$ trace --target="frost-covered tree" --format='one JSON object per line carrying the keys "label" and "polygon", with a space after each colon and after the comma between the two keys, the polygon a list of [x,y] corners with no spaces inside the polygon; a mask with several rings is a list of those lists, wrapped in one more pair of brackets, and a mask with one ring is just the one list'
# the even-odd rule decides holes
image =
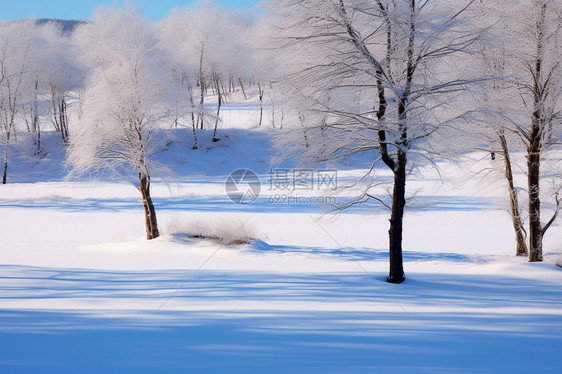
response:
{"label": "frost-covered tree", "polygon": [[530,126],[518,127],[527,144],[527,167],[529,202],[529,238],[530,242],[529,253],[531,262],[542,261],[542,243],[544,234],[556,219],[561,206],[562,200],[559,189],[555,195],[556,208],[552,217],[544,226],[541,220],[540,181],[541,160],[549,146],[555,144],[560,145],[561,124],[562,94],[562,5],[559,1],[551,0],[535,0],[530,4],[525,4],[524,9],[531,9],[530,16],[520,20],[524,23],[531,21],[531,32],[526,34],[529,48],[521,57],[520,66],[526,74],[517,79],[519,88],[523,91],[524,99],[524,104],[530,107]]}
{"label": "frost-covered tree", "polygon": [[127,177],[134,176],[138,178],[138,188],[141,194],[144,208],[147,238],[152,239],[159,236],[155,210],[150,193],[151,174],[155,165],[151,160],[151,156],[154,151],[153,134],[158,121],[169,115],[168,102],[170,95],[169,86],[170,78],[163,67],[164,53],[157,49],[157,41],[153,33],[151,24],[141,16],[136,9],[129,7],[125,9],[112,7],[99,9],[95,14],[93,22],[82,26],[74,34],[81,48],[83,60],[90,64],[90,71],[87,78],[80,125],[71,134],[68,160],[75,172],[80,173],[93,169],[109,168]]}
{"label": "frost-covered tree", "polygon": [[[397,284],[404,280],[402,252],[403,222],[407,199],[406,186],[408,173],[425,163],[433,163],[436,157],[440,157],[451,126],[469,111],[462,104],[462,96],[466,93],[467,85],[476,81],[467,71],[459,68],[458,57],[470,58],[469,48],[481,34],[468,13],[474,1],[358,0],[299,1],[295,0],[280,0],[273,3],[281,49],[285,48],[278,63],[284,71],[284,80],[289,83],[288,93],[299,112],[299,122],[303,125],[304,142],[299,139],[297,145],[305,145],[296,151],[313,160],[340,159],[358,153],[373,152],[372,168],[361,180],[365,187],[353,204],[375,199],[389,209],[391,213],[389,235],[390,269],[388,281]],[[383,164],[392,173],[391,202],[376,196],[375,188],[380,182],[377,173],[378,164]]]}
{"label": "frost-covered tree", "polygon": [[[252,60],[251,36],[252,22],[246,17],[235,12],[217,6],[211,1],[201,1],[188,8],[174,10],[169,17],[160,22],[158,29],[162,47],[168,51],[171,58],[171,68],[176,76],[176,82],[184,86],[184,104],[192,114],[192,126],[196,142],[196,128],[202,128],[205,122],[214,122],[214,134],[213,139],[217,140],[217,128],[220,118],[221,105],[226,100],[226,81],[230,87],[235,77],[242,83],[242,78],[251,74]],[[215,114],[204,109],[205,97],[209,91],[213,91],[217,98],[217,106]]]}
{"label": "frost-covered tree", "polygon": [[77,63],[77,48],[71,36],[63,34],[61,26],[54,23],[47,23],[41,26],[46,44],[42,56],[42,74],[43,78],[42,89],[45,94],[49,99],[51,104],[51,121],[56,131],[60,131],[63,142],[67,144],[69,140],[69,117],[68,113],[69,101],[73,92],[75,92],[82,88],[85,72],[82,66]]}
{"label": "frost-covered tree", "polygon": [[22,111],[22,98],[31,95],[27,89],[34,86],[28,82],[32,76],[30,72],[31,57],[34,38],[36,34],[36,28],[34,20],[0,23],[0,130],[3,136],[4,155],[3,161],[2,184],[6,184],[8,170],[10,150],[16,130],[16,122]]}
{"label": "frost-covered tree", "polygon": [[[83,81],[84,72],[77,60],[75,45],[69,36],[62,33],[60,24],[53,22],[46,22],[37,25],[29,56],[29,68],[27,73],[29,77],[25,82],[29,87],[25,88],[22,97],[22,107],[23,115],[28,131],[33,134],[35,144],[37,148],[37,154],[41,153],[41,126],[43,118],[50,117],[54,128],[61,133],[63,143],[67,143],[69,130],[68,107],[71,94],[79,90]],[[48,99],[49,105],[45,105]]]}
{"label": "frost-covered tree", "polygon": [[[562,182],[558,173],[552,173],[552,164],[546,172],[541,169],[549,160],[553,150],[560,149],[562,132],[562,3],[552,0],[523,0],[511,1],[497,0],[481,4],[486,15],[494,20],[496,39],[484,49],[483,57],[491,74],[500,77],[486,85],[489,100],[486,121],[490,121],[491,127],[497,135],[498,148],[504,160],[506,178],[508,182],[512,215],[517,241],[517,255],[527,255],[526,231],[523,227],[518,200],[518,190],[513,179],[514,162],[511,151],[525,152],[527,184],[529,257],[531,262],[542,261],[542,238],[555,221],[562,206]],[[554,208],[547,222],[541,222],[541,211],[544,207],[540,200],[546,197]],[[550,179],[553,187],[547,197],[540,186],[545,178]]]}

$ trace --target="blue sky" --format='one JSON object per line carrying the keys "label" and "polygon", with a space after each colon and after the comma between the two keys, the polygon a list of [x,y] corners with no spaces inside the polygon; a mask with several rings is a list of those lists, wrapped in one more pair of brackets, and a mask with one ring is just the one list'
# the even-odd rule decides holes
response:
{"label": "blue sky", "polygon": [[[18,19],[24,19],[32,17],[37,18],[52,18],[76,20],[88,20],[92,14],[92,10],[100,5],[123,4],[125,0],[0,0],[0,20],[6,21]],[[195,0],[137,0],[132,2],[138,4],[141,8],[146,16],[156,21],[168,15],[171,9],[178,7],[186,7],[197,1]],[[259,0],[214,0],[218,4],[226,7],[250,11],[252,7],[260,2]]]}

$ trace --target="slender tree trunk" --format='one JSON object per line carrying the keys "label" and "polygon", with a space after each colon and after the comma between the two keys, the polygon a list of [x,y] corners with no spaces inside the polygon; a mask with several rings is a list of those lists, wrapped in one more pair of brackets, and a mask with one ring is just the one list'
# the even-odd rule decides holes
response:
{"label": "slender tree trunk", "polygon": [[139,172],[139,189],[141,193],[142,197],[143,204],[145,216],[145,221],[147,237],[148,240],[154,239],[160,236],[157,224],[157,220],[155,210],[150,194],[150,177]]}
{"label": "slender tree trunk", "polygon": [[539,180],[540,182],[540,151],[531,146],[529,151],[527,160],[528,168],[528,180],[529,202],[529,224],[530,228],[529,232],[530,240],[530,253],[529,262],[539,262],[543,260],[542,251],[542,237],[541,212],[541,206],[539,193],[540,189]]}
{"label": "slender tree trunk", "polygon": [[400,150],[397,154],[398,160],[394,174],[394,185],[392,203],[392,210],[390,222],[389,236],[390,248],[389,246],[390,270],[387,280],[390,283],[402,283],[405,279],[403,267],[402,245],[403,233],[403,225],[404,213],[406,202],[405,198],[406,176],[406,170],[407,158],[405,153]]}
{"label": "slender tree trunk", "polygon": [[264,92],[261,86],[261,83],[258,82],[258,87],[260,106],[260,116],[259,120],[258,127],[261,127],[263,119],[263,96]]}
{"label": "slender tree trunk", "polygon": [[3,185],[7,184],[7,173],[8,165],[7,156],[5,156],[4,164],[3,169],[3,174],[2,183]]}
{"label": "slender tree trunk", "polygon": [[203,129],[204,127],[204,117],[203,113],[204,103],[204,92],[205,88],[203,87],[204,83],[205,82],[201,82],[200,87],[200,111],[198,115],[198,120],[200,129]]}
{"label": "slender tree trunk", "polygon": [[194,144],[192,148],[193,149],[195,150],[198,149],[198,142],[196,124],[195,120],[195,116],[193,112],[191,114],[192,125],[192,129],[194,140]]}
{"label": "slender tree trunk", "polygon": [[34,100],[31,109],[31,117],[32,127],[35,137],[36,135],[35,142],[37,147],[36,149],[36,153],[38,156],[41,152],[41,131],[39,122],[38,111],[38,103],[37,94],[39,87],[39,83],[37,79],[35,82]]}
{"label": "slender tree trunk", "polygon": [[526,236],[521,219],[517,192],[515,189],[513,177],[512,166],[507,141],[504,134],[500,134],[499,136],[505,163],[505,175],[508,183],[508,187],[510,196],[511,212],[514,230],[516,237],[516,256],[528,256],[528,249],[526,243]]}
{"label": "slender tree trunk", "polygon": [[38,119],[37,121],[36,130],[36,140],[37,146],[36,153],[37,155],[41,154],[41,131]]}
{"label": "slender tree trunk", "polygon": [[193,89],[191,84],[188,80],[187,86],[189,97],[189,102],[191,109],[191,113],[192,131],[194,140],[194,144],[192,148],[194,150],[198,149],[197,127],[197,125],[195,117],[195,112],[194,114],[195,108],[193,94]]}
{"label": "slender tree trunk", "polygon": [[204,125],[204,120],[202,112],[203,110],[204,105],[205,85],[205,80],[203,74],[203,69],[204,49],[204,45],[201,49],[199,65],[199,75],[200,97],[200,108],[201,112],[198,117],[198,120],[200,120],[200,128],[203,129]]}
{"label": "slender tree trunk", "polygon": [[9,129],[5,136],[5,143],[4,158],[3,175],[2,180],[2,184],[7,184],[7,174],[8,166],[9,154],[10,136],[10,132]]}
{"label": "slender tree trunk", "polygon": [[69,134],[67,116],[67,106],[65,98],[63,97],[60,102],[59,116],[59,120],[61,131],[62,139],[64,143],[64,144],[68,144],[69,138]]}
{"label": "slender tree trunk", "polygon": [[247,96],[245,90],[243,82],[241,77],[238,78],[239,84],[240,86],[245,100],[247,100]]}
{"label": "slender tree trunk", "polygon": [[215,77],[215,80],[218,98],[217,101],[217,112],[215,122],[214,131],[212,141],[215,142],[221,140],[216,137],[217,133],[218,124],[220,116],[220,111],[222,103],[222,96],[220,87],[220,83],[218,77]]}

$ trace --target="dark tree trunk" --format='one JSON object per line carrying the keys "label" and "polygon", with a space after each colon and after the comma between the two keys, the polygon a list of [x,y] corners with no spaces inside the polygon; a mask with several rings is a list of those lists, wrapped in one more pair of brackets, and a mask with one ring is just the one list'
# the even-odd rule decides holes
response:
{"label": "dark tree trunk", "polygon": [[7,184],[7,175],[9,156],[10,135],[10,131],[6,133],[5,143],[4,158],[3,173],[2,180],[2,184]]}
{"label": "dark tree trunk", "polygon": [[529,262],[539,262],[543,260],[542,251],[542,237],[543,235],[541,221],[541,206],[539,194],[540,190],[539,186],[540,174],[540,151],[532,144],[529,150],[527,159],[528,169],[529,212],[529,219],[530,253]]}
{"label": "dark tree trunk", "polygon": [[222,96],[220,86],[219,78],[215,77],[216,88],[218,97],[217,102],[217,112],[216,116],[214,129],[212,141],[216,142],[220,140],[217,136],[217,132],[218,124],[220,117],[220,111],[222,104]]}
{"label": "dark tree trunk", "polygon": [[150,240],[159,237],[159,232],[157,224],[157,220],[155,210],[150,194],[150,177],[139,173],[139,189],[142,195],[142,198],[145,216],[145,223],[146,227],[147,239]]}
{"label": "dark tree trunk", "polygon": [[[204,45],[201,49],[200,55],[199,68],[199,77],[198,82],[200,90],[200,109],[202,113],[204,105],[205,85],[205,79],[203,75],[203,71],[204,49]],[[198,119],[198,123],[200,119],[200,129],[203,129],[204,125],[204,120],[203,115],[204,114],[200,113]]]}
{"label": "dark tree trunk", "polygon": [[61,131],[62,141],[63,139],[64,144],[68,144],[69,139],[69,135],[67,115],[67,107],[66,100],[62,97],[60,104],[59,115],[59,119]]}
{"label": "dark tree trunk", "polygon": [[7,184],[7,175],[8,163],[7,158],[6,156],[4,162],[3,171],[2,184]]}
{"label": "dark tree trunk", "polygon": [[[416,2],[411,0],[410,5],[411,9],[410,30],[407,53],[408,59],[406,70],[406,82],[404,92],[398,103],[398,120],[400,140],[396,152],[396,162],[393,162],[394,166],[394,185],[392,207],[392,211],[389,234],[390,238],[390,273],[387,279],[388,283],[402,283],[405,279],[403,265],[402,247],[404,211],[406,203],[405,196],[407,156],[405,150],[409,147],[407,119],[407,108],[409,101],[415,68],[414,57],[414,45],[416,29],[415,26],[415,12]],[[384,90],[378,82],[380,96],[380,89]]]}
{"label": "dark tree trunk", "polygon": [[32,129],[35,136],[35,143],[37,147],[36,149],[36,153],[38,156],[41,152],[41,131],[39,122],[38,109],[38,104],[37,93],[39,89],[39,83],[37,79],[35,82],[34,100],[31,106],[31,119]]}
{"label": "dark tree trunk", "polygon": [[545,112],[543,99],[546,97],[543,76],[544,43],[546,39],[545,23],[546,15],[546,3],[536,3],[541,7],[538,20],[537,18],[536,31],[537,40],[534,71],[532,72],[534,85],[533,87],[534,103],[527,153],[528,179],[529,209],[529,234],[530,238],[529,257],[529,262],[539,262],[543,260],[542,251],[542,246],[543,230],[541,222],[540,183],[540,167],[543,138],[545,129],[544,114]]}
{"label": "dark tree trunk", "polygon": [[7,184],[7,175],[8,163],[6,158],[4,162],[3,171],[2,184]]}
{"label": "dark tree trunk", "polygon": [[515,235],[516,235],[516,256],[528,256],[528,249],[526,243],[526,236],[521,219],[517,192],[514,185],[512,168],[510,156],[506,138],[502,133],[499,136],[505,163],[505,175],[507,180],[510,197],[511,213]]}
{"label": "dark tree trunk", "polygon": [[261,127],[263,119],[263,96],[264,92],[261,86],[261,83],[258,82],[258,87],[260,106],[260,116],[259,120],[258,127]]}
{"label": "dark tree trunk", "polygon": [[398,160],[394,174],[394,184],[392,204],[392,210],[390,223],[389,236],[390,248],[389,246],[390,264],[390,271],[387,280],[390,283],[402,283],[405,279],[403,267],[402,245],[403,231],[403,225],[404,211],[406,203],[405,197],[406,177],[406,170],[407,158],[405,153],[400,150],[397,156]]}

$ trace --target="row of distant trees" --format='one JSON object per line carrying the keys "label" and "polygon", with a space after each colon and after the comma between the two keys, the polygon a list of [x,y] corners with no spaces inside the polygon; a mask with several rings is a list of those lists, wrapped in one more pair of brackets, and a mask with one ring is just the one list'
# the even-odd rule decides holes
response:
{"label": "row of distant trees", "polygon": [[[280,0],[265,2],[266,14],[258,21],[216,7],[208,2],[175,12],[156,25],[144,19],[134,7],[98,9],[92,21],[81,26],[68,38],[53,25],[38,26],[31,20],[0,25],[0,103],[2,132],[5,142],[4,183],[8,164],[8,150],[19,120],[34,135],[40,153],[40,103],[49,98],[51,122],[69,145],[68,159],[75,172],[110,167],[135,173],[144,202],[148,239],[159,236],[154,208],[150,195],[154,127],[167,123],[185,127],[195,135],[193,148],[197,148],[197,130],[206,126],[214,129],[215,141],[222,100],[235,89],[246,97],[246,82],[254,81],[261,102],[266,88],[275,87],[275,95],[270,96],[272,108],[279,107],[293,131],[283,131],[281,142],[284,152],[311,162],[342,159],[358,153],[373,153],[372,168],[356,182],[364,188],[357,198],[346,206],[374,199],[390,211],[390,282],[399,283],[404,280],[402,253],[403,219],[408,200],[408,174],[468,150],[483,149],[503,161],[519,255],[528,255],[531,261],[542,261],[542,237],[555,221],[561,206],[559,164],[548,168],[553,187],[547,195],[541,187],[545,176],[541,165],[560,147],[562,80],[562,5],[556,0],[425,0]],[[526,154],[527,188],[518,188],[514,176],[513,151]],[[375,193],[380,187],[379,164],[393,173],[389,200]],[[69,127],[68,109],[73,94],[78,119]],[[541,221],[542,198],[547,197],[551,210],[546,222]],[[216,111],[205,109],[205,97],[210,93],[216,96]],[[522,216],[521,191],[526,192],[528,228]]]}
{"label": "row of distant trees", "polygon": [[71,40],[63,36],[60,28],[53,23],[38,26],[33,20],[0,24],[0,127],[3,137],[4,148],[2,181],[4,185],[7,181],[10,147],[15,140],[17,130],[23,127],[29,132],[33,134],[38,154],[41,148],[41,128],[40,113],[48,111],[55,129],[61,132],[64,142],[68,141],[67,103],[72,90],[76,90],[82,82],[83,72],[74,59]]}
{"label": "row of distant trees", "polygon": [[[41,128],[59,131],[63,142],[70,145],[71,133],[85,126],[94,109],[117,110],[117,101],[108,99],[114,94],[122,100],[138,100],[136,110],[147,110],[151,112],[151,120],[164,119],[176,126],[188,127],[194,136],[194,149],[198,147],[196,129],[215,128],[215,138],[222,103],[227,95],[237,91],[245,96],[250,84],[263,90],[269,63],[260,62],[258,44],[261,25],[251,18],[216,6],[209,2],[203,2],[186,9],[177,9],[167,18],[156,24],[148,22],[133,5],[125,9],[104,7],[97,10],[91,22],[83,22],[71,33],[62,31],[60,22],[15,21],[0,24],[0,101],[2,138],[4,145],[2,182],[7,183],[10,148],[16,137],[16,131],[25,130],[33,134],[37,153],[41,154]],[[210,94],[217,96],[217,108],[204,107],[204,98]],[[120,90],[146,91],[138,98],[131,97],[132,92],[120,92]],[[89,100],[93,94],[97,99]]]}

